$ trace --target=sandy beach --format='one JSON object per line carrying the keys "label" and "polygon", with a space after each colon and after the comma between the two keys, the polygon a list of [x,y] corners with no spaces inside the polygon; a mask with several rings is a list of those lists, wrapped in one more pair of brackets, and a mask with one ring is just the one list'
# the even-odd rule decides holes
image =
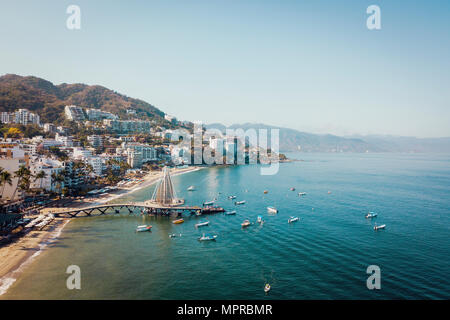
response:
{"label": "sandy beach", "polygon": [[[30,231],[24,235],[13,240],[11,242],[0,247],[0,296],[5,293],[14,282],[23,270],[49,245],[59,237],[62,232],[64,227],[71,219],[56,219],[41,231],[35,230]],[[71,205],[63,208],[46,208],[41,210],[41,214],[55,213],[61,210],[66,210],[72,207],[77,208],[106,203],[147,187],[157,182],[161,176],[162,171],[148,173],[142,181],[131,186],[122,188],[115,192],[106,196],[102,196],[93,198],[75,200]],[[184,168],[176,168],[171,170],[171,176],[174,176],[203,169],[195,166]]]}

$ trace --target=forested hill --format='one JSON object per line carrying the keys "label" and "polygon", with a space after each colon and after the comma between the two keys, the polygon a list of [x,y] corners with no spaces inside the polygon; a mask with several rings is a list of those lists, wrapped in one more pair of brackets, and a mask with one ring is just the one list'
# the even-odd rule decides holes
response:
{"label": "forested hill", "polygon": [[107,88],[97,85],[75,84],[65,84],[56,85],[46,80],[32,76],[21,76],[12,74],[8,74],[0,77],[0,111],[6,111],[10,112],[20,108],[25,108],[38,113],[41,118],[41,122],[53,122],[64,119],[64,106],[73,104],[79,106],[89,108],[97,108],[117,114],[123,118],[127,118],[126,109],[131,108],[136,110],[139,118],[145,119],[145,118],[164,121],[164,113],[152,105],[142,100],[131,98]]}

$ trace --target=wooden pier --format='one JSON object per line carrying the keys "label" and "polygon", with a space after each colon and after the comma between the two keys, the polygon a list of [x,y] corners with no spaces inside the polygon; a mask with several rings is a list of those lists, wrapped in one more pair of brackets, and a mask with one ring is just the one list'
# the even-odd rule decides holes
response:
{"label": "wooden pier", "polygon": [[117,204],[109,204],[86,207],[71,209],[64,211],[55,212],[53,213],[55,217],[66,218],[70,218],[92,216],[98,216],[110,214],[119,214],[121,210],[126,209],[128,210],[129,214],[161,215],[177,214],[179,216],[187,212],[192,214],[201,213],[204,209],[197,206],[164,206],[150,205],[143,203],[119,203]]}

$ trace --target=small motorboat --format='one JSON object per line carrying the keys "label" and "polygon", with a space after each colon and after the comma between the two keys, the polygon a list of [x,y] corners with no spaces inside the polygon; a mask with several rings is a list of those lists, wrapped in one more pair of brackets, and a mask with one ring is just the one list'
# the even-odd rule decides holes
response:
{"label": "small motorboat", "polygon": [[292,216],[288,219],[288,223],[292,223],[298,221],[299,221],[299,217],[296,217]]}
{"label": "small motorboat", "polygon": [[205,221],[203,222],[202,222],[195,224],[195,226],[196,228],[209,225],[209,221]]}
{"label": "small motorboat", "polygon": [[235,202],[235,205],[241,205],[246,203],[246,202],[244,199],[243,201],[239,201]]}
{"label": "small motorboat", "polygon": [[151,226],[143,225],[139,225],[141,226],[137,226],[136,231],[137,232],[147,232],[151,231],[152,226],[150,225]]}
{"label": "small motorboat", "polygon": [[181,219],[177,219],[171,222],[174,224],[179,224],[184,223],[184,219],[180,218]]}
{"label": "small motorboat", "polygon": [[375,232],[376,231],[380,229],[385,229],[386,225],[384,224],[379,226],[375,225],[374,228]]}
{"label": "small motorboat", "polygon": [[236,196],[235,195],[231,195],[227,197],[229,198],[228,199],[232,200],[236,198]]}
{"label": "small motorboat", "polygon": [[264,194],[267,194],[268,192],[268,190],[264,190]]}
{"label": "small motorboat", "polygon": [[192,185],[188,187],[187,190],[188,191],[195,191],[195,186]]}
{"label": "small motorboat", "polygon": [[235,211],[225,212],[225,215],[236,215],[236,211],[234,210]]}
{"label": "small motorboat", "polygon": [[203,234],[202,236],[197,239],[200,241],[215,241],[217,236],[218,235]]}
{"label": "small motorboat", "polygon": [[267,212],[270,213],[278,213],[278,210],[274,207],[267,207]]}
{"label": "small motorboat", "polygon": [[249,220],[244,220],[242,224],[240,225],[244,228],[250,226],[251,224]]}
{"label": "small motorboat", "polygon": [[267,293],[269,292],[271,288],[270,284],[266,283],[268,284],[265,284],[264,288],[264,292]]}
{"label": "small motorboat", "polygon": [[299,191],[298,196],[302,196],[306,195],[306,192],[300,192]]}
{"label": "small motorboat", "polygon": [[[169,234],[169,238],[173,238],[177,237],[177,234],[173,233],[171,234]],[[181,237],[181,234],[178,235]]]}
{"label": "small motorboat", "polygon": [[203,205],[204,206],[213,205],[215,202],[215,200],[211,200],[213,201],[204,202]]}
{"label": "small motorboat", "polygon": [[328,194],[331,194],[333,192],[329,191],[328,190]]}
{"label": "small motorboat", "polygon": [[293,187],[290,188],[291,191],[295,191],[295,188]]}
{"label": "small motorboat", "polygon": [[366,216],[365,214],[365,218],[372,218],[377,217],[377,213],[373,212],[368,212]]}
{"label": "small motorboat", "polygon": [[257,223],[260,223],[260,225],[263,221],[262,216],[258,216],[257,219]]}

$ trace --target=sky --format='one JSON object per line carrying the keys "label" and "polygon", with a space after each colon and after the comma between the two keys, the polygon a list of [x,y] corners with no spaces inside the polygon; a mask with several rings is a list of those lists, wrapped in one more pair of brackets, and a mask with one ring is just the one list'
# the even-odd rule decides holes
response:
{"label": "sky", "polygon": [[[60,0],[26,1],[1,1],[0,8],[0,75],[10,73],[40,77],[55,83],[81,83],[101,85],[131,97],[141,99],[182,120],[227,124],[253,122],[293,128],[301,131],[342,135],[361,134],[383,134],[425,137],[450,136],[450,1],[382,1],[378,0],[328,1],[249,0],[229,1],[104,1]],[[66,27],[67,7],[73,3],[81,8],[81,30],[71,30]],[[381,30],[369,30],[366,25],[368,5],[377,4],[381,11]]]}

